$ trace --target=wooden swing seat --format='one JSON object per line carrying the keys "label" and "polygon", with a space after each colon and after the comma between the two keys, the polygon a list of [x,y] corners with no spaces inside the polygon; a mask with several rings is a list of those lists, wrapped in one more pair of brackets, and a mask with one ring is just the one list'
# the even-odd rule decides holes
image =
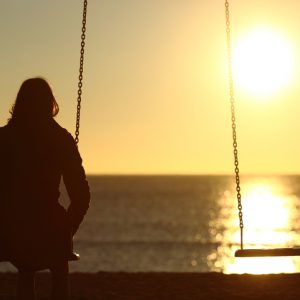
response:
{"label": "wooden swing seat", "polygon": [[294,247],[292,248],[272,248],[268,249],[264,248],[258,249],[241,249],[236,251],[235,253],[235,257],[267,257],[286,256],[300,256],[300,247]]}

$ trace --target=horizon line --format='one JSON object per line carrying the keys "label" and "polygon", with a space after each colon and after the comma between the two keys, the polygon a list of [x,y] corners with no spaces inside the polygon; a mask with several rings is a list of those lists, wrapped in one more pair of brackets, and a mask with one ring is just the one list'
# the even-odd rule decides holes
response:
{"label": "horizon line", "polygon": [[[235,176],[235,173],[221,173],[223,172],[217,173],[158,173],[160,172],[154,173],[127,173],[123,172],[117,173],[88,173],[87,171],[86,175],[89,176]],[[286,172],[278,173],[267,172],[261,173],[254,173],[250,172],[248,173],[244,173],[240,174],[240,177],[249,176],[269,176],[267,177],[274,176],[300,176],[300,172],[298,173],[290,173]]]}

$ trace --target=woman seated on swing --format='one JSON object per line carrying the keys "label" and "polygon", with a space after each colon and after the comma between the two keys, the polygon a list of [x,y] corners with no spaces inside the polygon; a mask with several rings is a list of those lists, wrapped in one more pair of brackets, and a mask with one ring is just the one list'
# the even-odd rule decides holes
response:
{"label": "woman seated on swing", "polygon": [[[59,108],[49,85],[43,78],[33,78],[25,81],[21,86],[11,113],[11,117],[6,126],[0,128],[0,256],[0,260],[10,261],[19,271],[19,276],[17,292],[18,299],[35,300],[34,281],[34,275],[37,270],[50,269],[52,276],[52,299],[68,299],[69,295],[68,272],[68,259],[72,252],[72,238],[78,229],[89,207],[90,197],[89,188],[81,158],[73,137],[52,118],[57,115]],[[62,176],[70,199],[70,205],[66,211],[59,203],[59,187]]]}

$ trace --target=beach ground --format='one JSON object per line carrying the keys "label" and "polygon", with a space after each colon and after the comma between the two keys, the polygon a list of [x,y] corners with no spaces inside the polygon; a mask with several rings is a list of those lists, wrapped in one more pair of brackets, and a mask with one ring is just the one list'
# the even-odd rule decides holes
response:
{"label": "beach ground", "polygon": [[[227,275],[218,273],[118,273],[98,272],[100,273],[72,273],[70,276],[72,292],[71,300],[118,300],[192,300],[204,299],[208,300],[221,299],[228,299],[233,300],[237,299],[246,300],[250,299],[279,300],[300,299],[300,274],[245,275]],[[14,299],[14,293],[17,277],[16,273],[0,273],[0,300],[10,300]],[[50,287],[50,273],[38,273],[36,283],[37,287],[38,299],[44,300],[49,299]]]}

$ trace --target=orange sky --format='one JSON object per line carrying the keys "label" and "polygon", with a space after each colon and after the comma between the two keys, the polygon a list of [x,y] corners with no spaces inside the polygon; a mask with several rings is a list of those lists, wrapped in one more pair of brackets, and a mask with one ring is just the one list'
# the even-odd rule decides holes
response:
{"label": "orange sky", "polygon": [[[80,143],[79,147],[88,173],[110,174],[114,173],[129,174],[168,173],[175,174],[208,174],[231,173],[233,168],[227,82],[224,2],[215,0],[185,0],[143,1],[137,0],[95,1],[89,0],[86,59]],[[81,12],[81,1],[67,0],[42,1],[38,0],[10,0],[2,4],[0,23],[1,35],[3,39],[0,62],[2,87],[1,96],[0,125],[4,125],[9,115],[8,111],[14,100],[21,82],[28,77],[40,75],[46,77],[52,85],[61,109],[58,120],[61,125],[74,132]],[[300,134],[298,128],[300,108],[298,100],[300,93],[298,82],[299,74],[299,58],[296,54],[294,79],[290,84],[267,101],[258,101],[236,86],[238,131],[241,173],[300,173],[300,163],[298,159]],[[299,16],[300,2],[295,0],[277,1],[243,1],[230,1],[231,7],[232,41],[236,44],[250,28],[266,26],[279,33],[289,42],[295,54],[300,53]]]}

